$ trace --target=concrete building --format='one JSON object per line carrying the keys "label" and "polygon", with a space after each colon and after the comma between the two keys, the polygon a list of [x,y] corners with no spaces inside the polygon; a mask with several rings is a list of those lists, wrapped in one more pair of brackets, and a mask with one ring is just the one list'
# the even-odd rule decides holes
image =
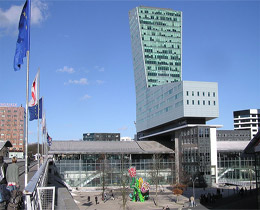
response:
{"label": "concrete building", "polygon": [[83,135],[83,141],[120,141],[120,133],[86,133],[84,134]]}
{"label": "concrete building", "polygon": [[9,157],[11,157],[15,156],[19,158],[23,158],[25,135],[25,109],[22,107],[17,107],[16,104],[1,104],[0,109],[0,140],[5,140],[10,141],[13,146],[9,150]]}
{"label": "concrete building", "polygon": [[216,183],[217,179],[217,164],[216,131],[217,125],[206,125],[207,121],[217,118],[219,114],[218,95],[218,84],[214,82],[206,82],[182,81],[182,12],[169,9],[146,7],[141,6],[133,9],[129,13],[129,18],[135,83],[136,99],[136,118],[137,140],[153,140],[161,143],[166,146],[175,150],[176,182],[180,182],[181,172],[186,173],[192,176],[199,176],[209,184]]}
{"label": "concrete building", "polygon": [[234,129],[237,130],[250,130],[251,134],[251,139],[255,136],[258,131],[260,131],[260,109],[249,109],[245,110],[233,111],[234,123]]}

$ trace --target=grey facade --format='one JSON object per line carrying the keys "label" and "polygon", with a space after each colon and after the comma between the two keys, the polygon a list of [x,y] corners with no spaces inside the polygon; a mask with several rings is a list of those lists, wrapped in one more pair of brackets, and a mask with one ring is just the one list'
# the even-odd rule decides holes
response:
{"label": "grey facade", "polygon": [[83,141],[120,141],[120,133],[86,133],[84,134],[83,135]]}
{"label": "grey facade", "polygon": [[182,81],[182,12],[169,9],[154,8],[141,6],[133,9],[129,13],[129,17],[135,84],[136,98],[136,118],[137,140],[152,140],[157,141],[170,148],[175,149],[175,163],[176,181],[178,184],[183,176],[182,173],[187,173],[186,177],[198,175],[208,184],[215,183],[217,178],[216,126],[206,125],[206,122],[219,116],[218,92],[218,84],[214,82]]}
{"label": "grey facade", "polygon": [[217,130],[217,141],[250,141],[251,139],[251,134],[249,130]]}

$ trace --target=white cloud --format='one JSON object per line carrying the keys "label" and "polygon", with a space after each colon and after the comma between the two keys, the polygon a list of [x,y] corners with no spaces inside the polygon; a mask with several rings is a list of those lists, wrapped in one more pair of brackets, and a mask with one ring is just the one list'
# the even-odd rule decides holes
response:
{"label": "white cloud", "polygon": [[103,67],[97,66],[93,67],[98,71],[100,72],[104,72],[105,70],[105,68]]}
{"label": "white cloud", "polygon": [[117,129],[120,131],[124,131],[128,130],[128,127],[126,126],[122,126],[124,127]]}
{"label": "white cloud", "polygon": [[96,80],[96,83],[99,85],[103,84],[105,82],[101,80]]}
{"label": "white cloud", "polygon": [[62,68],[57,70],[57,72],[67,72],[67,73],[71,74],[75,72],[74,68],[66,66],[65,66]]}
{"label": "white cloud", "polygon": [[83,100],[87,100],[91,98],[92,97],[87,94],[86,94],[80,99]]}
{"label": "white cloud", "polygon": [[[23,5],[17,6],[19,5],[12,5],[10,8],[4,11],[4,10],[0,8],[0,30],[4,32],[3,33],[7,34],[12,33],[14,34],[18,32],[18,26],[21,13],[23,6]],[[34,0],[33,2],[32,0],[31,15],[31,24],[34,25],[38,25],[44,21],[48,16],[48,5],[45,3],[39,0]]]}
{"label": "white cloud", "polygon": [[83,85],[87,85],[88,84],[88,80],[86,78],[82,78],[78,80],[69,80],[68,82],[64,83],[65,85],[72,84]]}

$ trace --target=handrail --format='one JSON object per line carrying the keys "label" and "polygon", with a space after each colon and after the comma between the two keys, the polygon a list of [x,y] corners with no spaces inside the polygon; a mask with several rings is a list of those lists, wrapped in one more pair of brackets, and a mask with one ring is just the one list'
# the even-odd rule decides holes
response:
{"label": "handrail", "polygon": [[24,190],[24,194],[28,195],[33,193],[35,190],[37,186],[39,180],[44,173],[45,171],[46,165],[49,163],[50,159],[46,159],[37,172],[36,172],[27,185]]}

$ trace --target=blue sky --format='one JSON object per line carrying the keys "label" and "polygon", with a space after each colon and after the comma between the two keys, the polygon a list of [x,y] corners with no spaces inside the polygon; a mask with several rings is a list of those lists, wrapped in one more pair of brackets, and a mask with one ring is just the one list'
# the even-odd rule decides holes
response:
{"label": "blue sky", "polygon": [[[183,11],[183,80],[219,82],[219,118],[208,122],[208,124],[222,124],[224,129],[233,129],[233,111],[251,108],[260,108],[259,92],[260,88],[260,1],[254,1],[92,1],[48,1],[32,0],[33,4],[32,15],[30,68],[30,86],[35,76],[40,67],[40,95],[44,97],[44,109],[46,110],[47,128],[50,135],[55,140],[75,140],[82,139],[83,133],[92,132],[120,132],[122,136],[134,137],[135,131],[135,94],[133,69],[128,18],[128,11],[139,5],[167,8]],[[13,60],[18,32],[17,28],[20,14],[24,1],[0,0],[0,103],[16,103],[25,106],[26,96],[26,59],[21,71],[13,72]],[[29,122],[29,142],[37,142],[37,121]]]}

